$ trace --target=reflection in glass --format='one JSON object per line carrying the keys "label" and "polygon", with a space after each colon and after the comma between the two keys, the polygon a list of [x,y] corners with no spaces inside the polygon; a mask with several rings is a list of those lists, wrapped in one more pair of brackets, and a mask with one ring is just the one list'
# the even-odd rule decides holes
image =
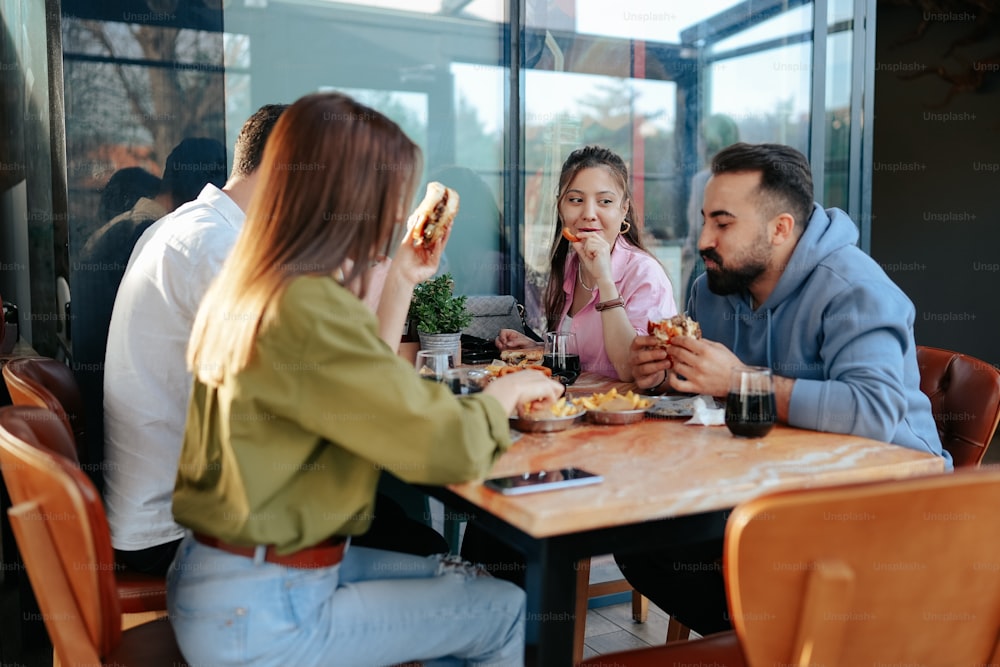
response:
{"label": "reflection in glass", "polygon": [[[177,25],[126,23],[96,0],[73,0],[73,15],[63,19],[71,248],[93,228],[98,187],[116,169],[135,165],[156,173],[168,149],[193,128],[232,147],[239,126],[251,110],[264,103],[287,102],[325,87],[347,91],[394,118],[425,151],[420,183],[454,168],[473,175],[484,187],[468,187],[467,211],[490,208],[490,214],[457,221],[468,234],[447,253],[460,293],[503,292],[524,288],[529,321],[542,331],[544,318],[535,286],[543,285],[555,219],[555,179],[566,154],[586,144],[603,144],[626,158],[648,245],[667,270],[681,303],[680,251],[688,229],[686,207],[692,193],[692,178],[703,165],[697,132],[707,118],[719,113],[734,117],[742,140],[784,142],[808,153],[812,98],[812,3],[771,3],[765,11],[741,0],[702,0],[691,3],[629,0],[613,3],[524,0],[525,25],[506,15],[509,5],[501,0],[349,0],[330,4],[305,1],[224,3],[209,24],[197,25],[196,14],[179,10]],[[826,164],[825,185],[829,204],[844,205],[849,166],[850,99],[862,93],[850,87],[853,0],[830,0],[824,96]],[[521,69],[511,79],[509,34],[523,34]]]}

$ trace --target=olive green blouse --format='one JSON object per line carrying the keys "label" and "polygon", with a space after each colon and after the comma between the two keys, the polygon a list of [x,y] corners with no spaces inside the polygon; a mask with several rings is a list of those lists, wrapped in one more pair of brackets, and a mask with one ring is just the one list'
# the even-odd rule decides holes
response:
{"label": "olive green blouse", "polygon": [[370,524],[376,486],[382,469],[406,481],[431,484],[459,482],[483,477],[497,456],[511,444],[507,416],[498,401],[484,394],[454,397],[445,385],[423,380],[378,337],[376,316],[359,300],[330,277],[296,277],[281,297],[275,317],[260,329],[252,361],[240,372],[226,375],[217,389],[194,382],[173,500],[173,515],[179,524],[238,545],[274,544],[282,554],[310,546],[330,536],[363,534]]}

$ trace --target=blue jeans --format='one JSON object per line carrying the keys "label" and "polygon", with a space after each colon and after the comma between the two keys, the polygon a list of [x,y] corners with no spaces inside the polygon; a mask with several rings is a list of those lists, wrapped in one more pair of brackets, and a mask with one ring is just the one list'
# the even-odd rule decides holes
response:
{"label": "blue jeans", "polygon": [[475,569],[440,556],[423,557],[351,546],[340,565],[319,569],[294,569],[224,552],[199,543],[189,535],[182,542],[167,577],[168,610],[182,652],[193,667],[250,666],[260,667],[309,666],[351,667],[391,665],[420,659],[425,665],[522,666],[524,659],[525,596],[522,590],[509,583],[486,576],[478,576]]}

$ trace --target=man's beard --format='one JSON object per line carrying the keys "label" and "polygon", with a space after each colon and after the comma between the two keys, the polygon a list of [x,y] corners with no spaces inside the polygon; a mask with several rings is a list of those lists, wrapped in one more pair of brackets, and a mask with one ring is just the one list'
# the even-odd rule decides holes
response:
{"label": "man's beard", "polygon": [[716,295],[728,295],[746,291],[767,268],[770,258],[769,246],[759,240],[744,255],[742,264],[728,267],[714,249],[708,249],[700,253],[703,259],[711,259],[720,267],[716,269],[706,268],[708,288]]}

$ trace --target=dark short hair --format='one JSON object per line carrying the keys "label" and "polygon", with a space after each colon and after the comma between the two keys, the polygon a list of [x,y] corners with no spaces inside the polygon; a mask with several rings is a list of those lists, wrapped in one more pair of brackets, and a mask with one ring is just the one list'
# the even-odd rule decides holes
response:
{"label": "dark short hair", "polygon": [[113,174],[101,190],[98,208],[98,217],[102,222],[106,222],[126,211],[131,210],[139,199],[143,197],[151,198],[156,197],[160,190],[161,182],[160,178],[140,167],[134,166],[120,169]]}
{"label": "dark short hair", "polygon": [[288,104],[269,104],[263,106],[254,113],[242,126],[235,145],[232,176],[249,176],[259,167],[267,140],[281,114],[288,108]]}
{"label": "dark short hair", "polygon": [[761,176],[759,195],[761,206],[767,209],[767,215],[772,216],[784,212],[790,213],[802,230],[807,226],[814,204],[814,194],[811,170],[808,160],[801,152],[787,145],[763,143],[759,144],[737,143],[719,151],[713,158],[711,168],[713,175],[741,172],[759,172]]}
{"label": "dark short hair", "polygon": [[165,163],[161,188],[161,192],[170,194],[175,206],[195,199],[206,184],[210,183],[220,188],[224,186],[226,179],[226,153],[224,145],[215,139],[199,137],[183,139],[171,152]]}

